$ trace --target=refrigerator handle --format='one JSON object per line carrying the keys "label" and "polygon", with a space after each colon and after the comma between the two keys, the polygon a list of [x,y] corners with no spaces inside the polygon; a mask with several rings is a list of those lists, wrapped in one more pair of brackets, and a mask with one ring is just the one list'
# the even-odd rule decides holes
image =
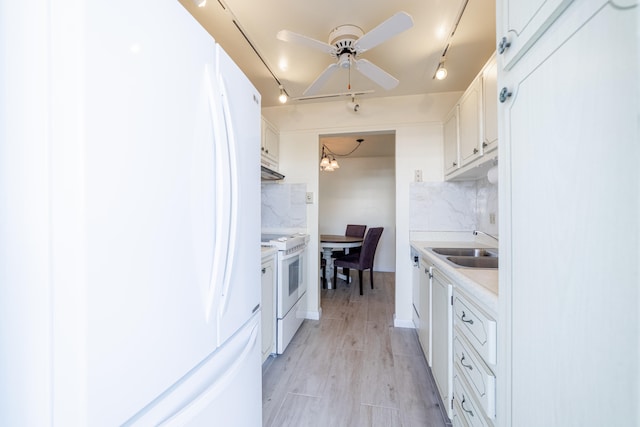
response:
{"label": "refrigerator handle", "polygon": [[228,190],[229,160],[226,139],[221,134],[224,121],[219,118],[220,110],[218,101],[219,96],[215,91],[211,81],[215,79],[215,72],[207,67],[207,91],[214,134],[213,148],[214,156],[214,169],[215,183],[214,188],[215,194],[213,250],[211,264],[211,271],[206,306],[206,316],[207,322],[215,311],[218,290],[218,286],[222,285],[225,277],[226,261],[226,256],[228,252],[229,232],[229,207],[231,203],[231,198]]}
{"label": "refrigerator handle", "polygon": [[232,119],[228,93],[223,76],[219,76],[218,80],[221,91],[220,95],[224,122],[224,127],[226,134],[224,138],[224,146],[226,150],[227,168],[225,169],[227,173],[224,190],[230,199],[229,201],[226,222],[226,240],[226,260],[224,268],[224,277],[222,283],[222,289],[219,307],[219,316],[227,312],[228,306],[230,288],[231,276],[235,262],[238,220],[238,197],[240,197],[238,190],[238,162],[236,150],[235,132]]}

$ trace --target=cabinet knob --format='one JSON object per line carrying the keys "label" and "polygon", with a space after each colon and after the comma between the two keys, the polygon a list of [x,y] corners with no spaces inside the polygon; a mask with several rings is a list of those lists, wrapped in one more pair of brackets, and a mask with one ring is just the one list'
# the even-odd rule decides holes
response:
{"label": "cabinet knob", "polygon": [[486,148],[488,145],[488,143],[487,142],[483,142],[482,146],[484,147],[482,148]]}
{"label": "cabinet knob", "polygon": [[266,268],[262,268],[262,274],[265,274],[266,272]]}
{"label": "cabinet knob", "polygon": [[462,365],[464,367],[470,370],[473,370],[473,366],[472,365],[468,365],[464,363],[465,358],[464,354],[463,354],[460,360],[460,362]]}
{"label": "cabinet knob", "polygon": [[454,161],[452,164],[453,167],[456,167],[457,165],[456,161],[455,163]]}
{"label": "cabinet knob", "polygon": [[466,314],[463,310],[462,313],[461,320],[466,323],[473,325],[474,323],[473,319],[466,319],[465,320]]}
{"label": "cabinet knob", "polygon": [[503,103],[510,97],[512,96],[512,92],[511,92],[505,87],[503,87],[500,92],[499,97],[500,102]]}
{"label": "cabinet knob", "polygon": [[261,151],[265,151],[265,148],[263,147],[261,147]]}
{"label": "cabinet knob", "polygon": [[461,401],[461,406],[463,410],[464,411],[469,414],[473,417],[474,415],[472,411],[465,408],[464,403],[465,405],[466,399],[464,395],[463,394],[462,403]]}
{"label": "cabinet knob", "polygon": [[473,149],[473,154],[476,154],[480,151],[476,148]]}
{"label": "cabinet knob", "polygon": [[503,54],[505,50],[511,46],[511,44],[506,37],[503,37],[500,42],[498,46],[498,50],[499,54]]}

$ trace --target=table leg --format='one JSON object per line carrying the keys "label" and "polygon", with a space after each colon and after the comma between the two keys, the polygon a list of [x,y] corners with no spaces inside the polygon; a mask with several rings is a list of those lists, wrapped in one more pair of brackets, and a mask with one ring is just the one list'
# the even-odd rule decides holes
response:
{"label": "table leg", "polygon": [[326,277],[327,289],[334,289],[333,278],[332,276],[333,272],[333,259],[331,256],[332,252],[332,248],[323,248],[323,257],[326,261]]}

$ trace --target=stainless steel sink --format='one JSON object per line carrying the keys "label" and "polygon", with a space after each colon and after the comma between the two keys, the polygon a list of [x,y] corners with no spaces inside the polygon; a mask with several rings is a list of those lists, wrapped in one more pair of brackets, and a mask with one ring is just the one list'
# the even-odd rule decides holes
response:
{"label": "stainless steel sink", "polygon": [[487,257],[497,257],[498,253],[497,249],[473,248],[432,248],[432,251],[439,255],[452,256]]}
{"label": "stainless steel sink", "polygon": [[479,256],[448,256],[446,259],[450,262],[458,266],[474,268],[497,269],[498,267],[499,259],[495,256],[487,256],[483,257]]}

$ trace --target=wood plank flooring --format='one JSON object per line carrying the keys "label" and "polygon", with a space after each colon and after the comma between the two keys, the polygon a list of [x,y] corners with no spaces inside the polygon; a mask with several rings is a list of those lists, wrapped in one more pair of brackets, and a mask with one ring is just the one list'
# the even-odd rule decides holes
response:
{"label": "wood plank flooring", "polygon": [[360,297],[357,282],[357,274],[352,273],[355,277],[350,287],[339,279],[336,290],[321,290],[322,317],[320,321],[305,320],[283,355],[268,358],[263,367],[263,427],[402,427],[447,426],[449,421],[443,414],[433,379],[426,364],[415,330],[393,327],[395,284],[395,274],[374,272],[375,290],[370,289],[368,272],[364,273],[364,295]]}

